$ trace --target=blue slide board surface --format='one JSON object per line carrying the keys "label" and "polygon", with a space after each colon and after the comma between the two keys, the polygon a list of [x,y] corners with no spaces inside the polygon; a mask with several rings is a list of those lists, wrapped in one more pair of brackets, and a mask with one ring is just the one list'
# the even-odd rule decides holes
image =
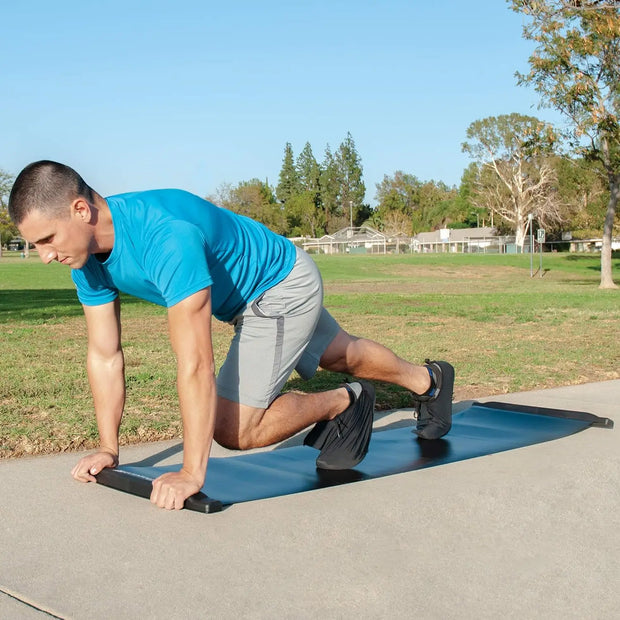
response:
{"label": "blue slide board surface", "polygon": [[[611,420],[586,413],[508,405],[501,403],[475,403],[467,409],[453,416],[453,428],[445,438],[433,441],[419,440],[409,426],[374,432],[367,456],[355,469],[337,472],[317,470],[315,466],[317,451],[307,446],[297,446],[250,454],[210,459],[203,493],[225,505],[308,491],[334,485],[371,479],[477,457],[557,439],[580,431],[590,426],[613,427]],[[161,466],[136,463],[123,465],[113,472],[106,473],[149,482],[166,472],[179,470],[180,465]],[[109,485],[130,492],[142,493],[110,483]],[[155,461],[153,456],[146,461]]]}

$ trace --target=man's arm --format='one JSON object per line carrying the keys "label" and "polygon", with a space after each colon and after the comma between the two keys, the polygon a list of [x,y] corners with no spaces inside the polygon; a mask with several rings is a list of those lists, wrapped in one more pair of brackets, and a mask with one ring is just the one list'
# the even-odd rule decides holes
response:
{"label": "man's arm", "polygon": [[94,475],[106,467],[115,467],[118,463],[118,432],[124,408],[125,392],[124,359],[121,344],[120,301],[117,299],[112,302],[98,306],[84,306],[88,335],[87,371],[92,392],[100,439],[100,447],[98,451],[82,459],[74,468],[72,472],[73,477],[84,482],[95,481]]}
{"label": "man's arm", "polygon": [[183,468],[179,471],[162,475],[153,482],[152,502],[163,508],[172,509],[181,509],[186,498],[200,490],[203,485],[214,431],[217,400],[211,330],[211,302],[210,287],[194,294],[168,309],[170,340],[177,359],[177,387],[183,424],[184,444]]}

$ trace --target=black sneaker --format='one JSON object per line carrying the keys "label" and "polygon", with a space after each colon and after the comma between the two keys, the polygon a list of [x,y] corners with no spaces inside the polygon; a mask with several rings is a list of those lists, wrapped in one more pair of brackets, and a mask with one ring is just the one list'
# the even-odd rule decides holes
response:
{"label": "black sneaker", "polygon": [[345,384],[354,400],[348,408],[332,420],[318,422],[304,440],[304,444],[319,449],[320,453],[316,461],[317,469],[340,470],[350,469],[362,461],[368,451],[372,429],[375,404],[375,390],[373,384],[360,380],[352,383],[358,383],[361,387],[361,394],[357,396],[349,384]]}
{"label": "black sneaker", "polygon": [[427,393],[423,395],[413,394],[417,416],[417,423],[414,432],[422,439],[434,440],[442,437],[450,431],[452,423],[452,403],[455,372],[452,365],[444,361],[431,361],[427,359],[425,364],[431,371],[431,387]]}

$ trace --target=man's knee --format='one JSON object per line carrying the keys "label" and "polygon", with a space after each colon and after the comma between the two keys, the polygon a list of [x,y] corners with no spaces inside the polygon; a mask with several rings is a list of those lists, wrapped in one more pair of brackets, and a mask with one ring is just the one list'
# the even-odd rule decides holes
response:
{"label": "man's knee", "polygon": [[228,426],[217,423],[216,424],[214,435],[214,440],[223,447],[232,450],[242,450],[241,443],[238,433]]}
{"label": "man's knee", "polygon": [[254,408],[220,398],[218,404],[214,436],[216,442],[227,449],[236,450],[247,450],[252,448],[259,447],[257,434],[258,424],[264,413],[263,409]]}
{"label": "man's knee", "polygon": [[360,339],[349,334],[341,328],[337,335],[328,346],[322,356],[319,363],[322,368],[337,372],[345,372],[350,371],[353,360],[351,354],[353,345]]}

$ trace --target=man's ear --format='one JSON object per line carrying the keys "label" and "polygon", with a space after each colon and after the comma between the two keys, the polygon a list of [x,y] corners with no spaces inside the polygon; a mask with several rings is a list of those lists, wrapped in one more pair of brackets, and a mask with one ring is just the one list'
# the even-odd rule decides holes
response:
{"label": "man's ear", "polygon": [[71,206],[71,215],[77,217],[85,223],[91,223],[93,216],[92,207],[85,199],[80,197],[74,200]]}

